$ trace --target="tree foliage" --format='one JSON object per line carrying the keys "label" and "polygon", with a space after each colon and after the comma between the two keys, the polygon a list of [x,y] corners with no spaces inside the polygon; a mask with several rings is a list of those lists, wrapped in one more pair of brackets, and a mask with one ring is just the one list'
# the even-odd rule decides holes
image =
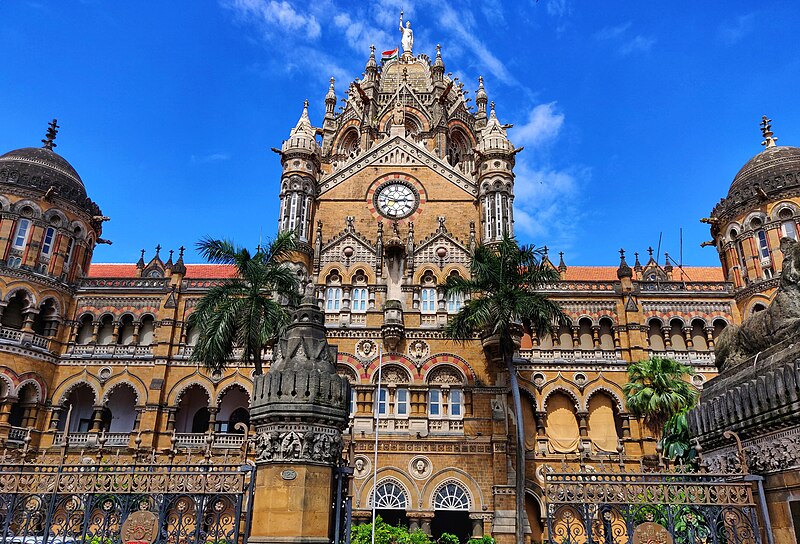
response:
{"label": "tree foliage", "polygon": [[476,333],[484,337],[497,336],[504,365],[508,371],[516,419],[516,544],[522,544],[525,509],[524,502],[525,452],[521,403],[518,381],[513,361],[515,347],[514,336],[520,332],[520,326],[541,335],[552,331],[555,325],[569,322],[557,304],[541,293],[541,288],[559,279],[558,272],[544,258],[544,250],[530,245],[519,245],[514,238],[506,235],[498,244],[476,246],[471,255],[469,279],[450,275],[445,285],[445,294],[468,297],[459,312],[450,319],[445,330],[447,336],[462,342],[471,341]]}
{"label": "tree foliage", "polygon": [[[694,370],[689,366],[670,358],[662,357],[651,357],[651,358],[630,364],[628,368],[628,382],[623,387],[628,410],[635,416],[643,418],[646,425],[661,440],[665,435],[665,425],[677,414],[684,414],[683,420],[677,419],[669,429],[676,432],[681,424],[685,425],[685,412],[695,406],[699,397],[698,390],[685,379],[695,374]],[[688,435],[688,427],[684,430]]]}
{"label": "tree foliage", "polygon": [[296,304],[299,296],[297,276],[286,261],[296,247],[293,232],[280,233],[266,248],[259,246],[254,254],[230,241],[206,238],[197,243],[197,249],[209,263],[234,265],[236,276],[210,288],[189,317],[189,326],[198,327],[199,337],[190,357],[212,371],[223,370],[236,347],[243,348],[242,360],[254,365],[256,374],[263,374],[262,351],[274,342],[289,322],[289,315],[281,300],[291,305]]}

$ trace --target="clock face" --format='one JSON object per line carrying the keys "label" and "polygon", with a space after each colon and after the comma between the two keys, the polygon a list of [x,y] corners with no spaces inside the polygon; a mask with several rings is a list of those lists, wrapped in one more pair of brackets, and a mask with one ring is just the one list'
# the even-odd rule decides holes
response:
{"label": "clock face", "polygon": [[406,217],[414,211],[417,205],[417,196],[414,190],[406,184],[399,182],[390,182],[378,189],[375,198],[375,205],[377,210],[387,218],[398,219]]}

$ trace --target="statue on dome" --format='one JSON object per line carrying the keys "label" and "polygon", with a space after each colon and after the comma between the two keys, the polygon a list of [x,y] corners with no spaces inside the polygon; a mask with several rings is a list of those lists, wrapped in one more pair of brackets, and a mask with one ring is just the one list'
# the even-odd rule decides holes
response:
{"label": "statue on dome", "polygon": [[402,34],[401,42],[404,54],[412,55],[413,42],[414,40],[410,21],[407,21],[405,27],[403,25],[403,13],[401,10],[400,19],[400,30]]}

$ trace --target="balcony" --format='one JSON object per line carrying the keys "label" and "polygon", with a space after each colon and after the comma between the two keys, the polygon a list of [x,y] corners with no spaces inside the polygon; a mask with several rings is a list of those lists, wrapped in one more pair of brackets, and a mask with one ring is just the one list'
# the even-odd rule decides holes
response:
{"label": "balcony", "polygon": [[13,425],[10,429],[9,434],[7,439],[8,443],[17,444],[24,444],[25,439],[28,435],[28,429],[23,427],[13,427]]}
{"label": "balcony", "polygon": [[651,357],[655,356],[660,357],[670,358],[687,364],[701,366],[713,366],[715,361],[715,353],[712,351],[696,351],[692,350],[688,351],[676,351],[670,350],[666,351],[656,350],[648,350]]}
{"label": "balcony", "polygon": [[604,362],[611,363],[623,360],[621,352],[617,350],[592,349],[588,350],[576,349],[542,349],[535,348],[519,350],[520,357],[535,362],[566,361],[597,362]]}
{"label": "balcony", "polygon": [[136,345],[132,344],[128,345],[110,344],[105,345],[88,344],[84,345],[75,345],[70,348],[67,353],[68,356],[76,357],[107,358],[111,357],[134,358],[144,358],[152,356],[152,347],[149,345]]}
{"label": "balcony", "polygon": [[[200,449],[205,449],[208,443],[207,441],[208,433],[175,433],[175,447],[179,448]],[[227,449],[234,449],[241,448],[244,441],[244,434],[222,433],[214,433],[212,443],[212,448]]]}
{"label": "balcony", "polygon": [[19,345],[26,348],[35,348],[39,350],[50,351],[51,338],[42,336],[33,333],[6,327],[0,327],[0,344],[6,344]]}

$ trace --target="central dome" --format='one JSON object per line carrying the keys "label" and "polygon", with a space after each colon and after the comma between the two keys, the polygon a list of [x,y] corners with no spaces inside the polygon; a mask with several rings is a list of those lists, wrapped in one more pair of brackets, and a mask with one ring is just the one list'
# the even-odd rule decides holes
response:
{"label": "central dome", "polygon": [[798,180],[794,177],[800,173],[800,148],[788,146],[771,146],[749,160],[740,170],[735,177],[729,189],[728,198],[733,197],[737,193],[751,193],[757,186],[769,193],[771,189],[779,188],[788,185],[794,185]]}
{"label": "central dome", "polygon": [[46,191],[51,187],[55,187],[56,194],[60,197],[85,207],[87,203],[87,194],[83,183],[79,175],[69,162],[61,156],[46,147],[38,148],[29,147],[15,150],[0,156],[0,183],[14,184]]}

